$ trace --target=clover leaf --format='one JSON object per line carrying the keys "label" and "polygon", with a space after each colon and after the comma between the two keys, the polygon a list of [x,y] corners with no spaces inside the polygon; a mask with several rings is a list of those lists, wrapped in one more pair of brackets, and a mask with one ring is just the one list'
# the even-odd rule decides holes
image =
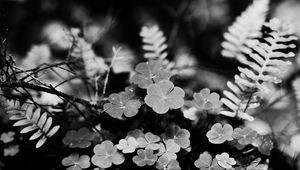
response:
{"label": "clover leaf", "polygon": [[166,129],[166,133],[164,135],[166,140],[167,139],[174,139],[175,143],[178,144],[181,148],[186,149],[190,146],[190,132],[186,129],[181,129],[179,126],[175,125],[176,126],[171,126]]}
{"label": "clover leaf", "polygon": [[212,126],[210,131],[208,131],[206,135],[210,142],[214,144],[221,144],[225,142],[225,141],[229,141],[233,140],[232,136],[233,132],[233,129],[231,125],[230,124],[226,124],[222,127],[223,126],[219,123],[217,123]]}
{"label": "clover leaf", "polygon": [[131,117],[135,116],[138,112],[139,107],[140,109],[141,104],[138,99],[133,99],[132,93],[126,91],[124,92],[118,93],[120,94],[114,93],[110,94],[109,99],[108,97],[109,103],[104,104],[103,108],[110,116],[116,118],[120,118],[123,114],[127,117]]}
{"label": "clover leaf", "polygon": [[169,139],[165,141],[164,140],[165,146],[165,152],[162,156],[167,158],[169,160],[177,159],[177,157],[176,153],[180,151],[180,146],[176,144],[174,140],[173,139]]}
{"label": "clover leaf", "polygon": [[97,144],[94,148],[93,150],[95,154],[93,155],[92,160],[91,160],[93,164],[101,168],[107,168],[111,166],[113,165],[111,164],[119,165],[123,163],[124,161],[124,156],[120,153],[117,151],[117,147],[113,145],[112,141],[106,140],[101,143],[102,144]]}
{"label": "clover leaf", "polygon": [[219,161],[216,159],[212,159],[212,156],[206,151],[201,154],[200,155],[198,159],[194,162],[195,167],[199,168],[201,170],[222,170],[223,168],[219,166],[217,162]]}
{"label": "clover leaf", "polygon": [[16,133],[12,131],[10,131],[6,133],[4,131],[1,135],[0,140],[1,141],[4,143],[8,143],[13,141],[14,139],[14,137]]}
{"label": "clover leaf", "polygon": [[222,167],[226,169],[228,169],[232,168],[232,166],[236,164],[236,162],[234,158],[230,158],[228,153],[223,152],[222,154],[217,154],[216,157],[217,161],[218,159],[218,164]]}
{"label": "clover leaf", "polygon": [[90,146],[91,145],[91,141],[93,140],[95,136],[94,132],[92,132],[85,127],[82,127],[84,128],[80,128],[78,131],[72,130],[68,131],[63,139],[63,143],[66,145],[67,145],[72,148],[85,148]]}
{"label": "clover leaf", "polygon": [[170,76],[171,78],[171,73],[163,68],[161,62],[158,60],[150,60],[147,62],[143,62],[138,64],[135,69],[137,72],[131,79],[131,81],[135,84],[136,84],[141,88],[145,89],[149,86],[154,83],[156,83],[162,80],[169,80]]}
{"label": "clover leaf", "polygon": [[137,147],[139,143],[137,141],[134,137],[130,137],[126,139],[122,139],[118,142],[120,143],[115,146],[120,150],[122,150],[123,153],[133,153]]}
{"label": "clover leaf", "polygon": [[221,103],[219,94],[215,93],[216,92],[210,93],[210,91],[208,88],[204,88],[198,93],[194,93],[193,98],[194,106],[200,111],[207,110],[205,111],[217,112],[219,111],[222,105],[222,101]]}
{"label": "clover leaf", "polygon": [[155,142],[159,142],[160,141],[160,137],[151,133],[152,132],[148,132],[143,136],[145,137],[140,137],[137,139],[138,143],[138,146],[142,148],[148,149],[155,150],[159,149],[159,144]]}
{"label": "clover leaf", "polygon": [[264,164],[259,164],[261,160],[261,158],[258,158],[254,160],[254,162],[253,160],[249,166],[247,166],[246,170],[267,170],[268,168],[268,166]]}
{"label": "clover leaf", "polygon": [[169,109],[177,109],[183,106],[184,102],[183,96],[184,98],[185,93],[182,89],[178,87],[174,87],[173,83],[167,80],[163,80],[155,84],[150,85],[147,89],[147,94],[145,98],[145,103],[149,106],[157,113],[162,114],[166,113]]}
{"label": "clover leaf", "polygon": [[146,166],[146,165],[151,166],[155,164],[153,163],[155,163],[157,159],[157,155],[155,155],[153,154],[153,150],[149,149],[143,150],[144,149],[140,149],[137,151],[137,155],[133,157],[133,162],[137,165],[141,167]]}
{"label": "clover leaf", "polygon": [[4,148],[3,153],[4,156],[14,156],[20,151],[19,146],[20,145],[12,145],[10,146],[6,147],[8,148]]}
{"label": "clover leaf", "polygon": [[269,156],[271,154],[271,150],[274,148],[274,144],[270,136],[268,135],[263,136],[259,135],[258,134],[255,140],[252,144],[254,146],[258,147],[258,151],[263,154]]}
{"label": "clover leaf", "polygon": [[236,128],[234,129],[232,137],[238,140],[238,143],[242,145],[247,145],[253,143],[255,141],[257,134],[258,136],[257,132],[248,127],[246,127],[242,129],[240,128]]}
{"label": "clover leaf", "polygon": [[178,161],[176,160],[169,160],[166,158],[162,156],[157,160],[156,168],[160,170],[181,170],[181,168]]}
{"label": "clover leaf", "polygon": [[66,169],[67,170],[80,170],[85,169],[90,167],[90,157],[87,155],[83,155],[79,157],[79,154],[78,153],[74,153],[70,155],[62,160],[62,165],[67,166],[71,166]]}
{"label": "clover leaf", "polygon": [[144,137],[144,134],[142,130],[138,129],[133,129],[135,130],[132,130],[127,133],[127,137],[132,137],[136,138],[136,139],[140,137]]}

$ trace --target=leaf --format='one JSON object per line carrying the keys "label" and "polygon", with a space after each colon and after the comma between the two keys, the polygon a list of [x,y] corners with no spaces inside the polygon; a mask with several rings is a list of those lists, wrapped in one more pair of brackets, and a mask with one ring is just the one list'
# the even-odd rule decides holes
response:
{"label": "leaf", "polygon": [[140,88],[145,89],[152,84],[157,83],[162,80],[169,80],[170,76],[171,78],[171,73],[163,68],[161,62],[158,60],[150,60],[147,62],[143,62],[138,64],[135,68],[135,69],[137,72],[131,79],[131,81],[135,84],[137,84]]}
{"label": "leaf", "polygon": [[129,91],[125,91],[118,94],[114,93],[111,94],[108,99],[109,101],[109,103],[104,104],[104,110],[111,116],[115,118],[120,118],[123,114],[127,117],[131,117],[135,116],[138,112],[139,107],[140,109],[141,104],[138,99],[134,99],[134,95],[130,92]]}
{"label": "leaf", "polygon": [[12,131],[10,131],[6,133],[4,131],[1,135],[0,140],[1,141],[4,143],[8,143],[13,141],[14,139],[14,135],[15,137],[16,133]]}
{"label": "leaf", "polygon": [[246,145],[250,144],[254,142],[258,134],[257,133],[257,132],[248,127],[246,127],[242,129],[240,128],[235,128],[233,133],[232,137],[238,140],[238,143],[242,145]]}
{"label": "leaf", "polygon": [[200,155],[198,159],[194,162],[195,167],[199,168],[201,170],[221,170],[224,168],[221,168],[218,164],[216,159],[212,159],[212,156],[206,151],[201,154]]}
{"label": "leaf", "polygon": [[172,125],[174,126],[169,126],[166,130],[165,134],[164,135],[165,140],[170,139],[174,139],[174,142],[180,146],[181,148],[186,149],[190,146],[190,132],[186,129],[182,129],[178,126],[176,125]]}
{"label": "leaf", "polygon": [[202,89],[199,93],[194,93],[193,98],[193,106],[197,108],[200,111],[204,111],[204,110],[212,112],[218,112],[221,108],[222,102],[219,100],[220,96],[216,93],[215,92],[211,93],[210,94],[210,90],[208,88],[204,88],[206,89]]}
{"label": "leaf", "polygon": [[132,158],[133,162],[137,165],[141,167],[146,166],[146,165],[150,166],[154,165],[157,159],[157,156],[153,154],[153,150],[149,149],[143,150],[144,149],[140,149],[137,151],[137,155]]}
{"label": "leaf", "polygon": [[184,97],[185,93],[182,89],[178,87],[174,87],[173,83],[167,80],[163,80],[155,84],[150,85],[147,89],[147,94],[144,100],[146,104],[152,108],[155,112],[159,114],[163,114],[167,112],[170,109],[177,109],[183,106],[184,102]]}
{"label": "leaf", "polygon": [[234,23],[228,28],[228,32],[225,33],[224,36],[225,41],[222,44],[223,49],[221,53],[224,57],[235,58],[243,64],[247,64],[248,61],[245,55],[251,53],[251,47],[258,42],[256,39],[262,37],[261,30],[266,18],[266,13],[268,10],[268,6],[269,0],[254,0],[252,4],[238,17],[236,19]]}
{"label": "leaf", "polygon": [[140,35],[143,39],[143,44],[144,42],[143,48],[146,52],[144,55],[145,58],[150,59],[161,59],[161,60],[167,57],[168,54],[165,51],[167,47],[167,44],[165,43],[166,39],[164,36],[162,31],[160,31],[158,26],[156,25],[152,25],[154,26],[143,26],[141,31],[140,34]]}
{"label": "leaf", "polygon": [[101,168],[108,168],[113,165],[111,164],[119,165],[123,163],[124,161],[124,156],[120,153],[117,151],[117,147],[113,145],[112,141],[106,140],[101,143],[102,144],[97,144],[94,148],[93,150],[95,154],[93,156],[91,162],[95,165]]}
{"label": "leaf", "polygon": [[225,141],[229,141],[233,140],[232,136],[233,132],[233,129],[231,125],[230,124],[226,124],[223,126],[219,123],[217,123],[212,126],[210,131],[208,131],[206,135],[210,142],[214,144],[221,144],[225,142]]}
{"label": "leaf", "polygon": [[63,139],[63,143],[71,148],[86,148],[90,146],[91,144],[91,142],[94,138],[95,137],[94,132],[91,132],[88,128],[84,127],[83,127],[78,130],[79,131],[72,130],[68,131]]}
{"label": "leaf", "polygon": [[156,143],[160,141],[160,137],[150,132],[147,132],[144,137],[141,137],[137,138],[138,146],[142,148],[153,150],[155,150],[159,149],[159,145],[160,144]]}
{"label": "leaf", "polygon": [[228,153],[224,152],[221,154],[217,154],[216,157],[217,161],[218,159],[218,164],[222,167],[226,169],[232,168],[232,166],[236,164],[236,160],[235,162],[234,158],[230,158]]}
{"label": "leaf", "polygon": [[120,150],[122,150],[123,153],[133,153],[137,147],[139,143],[138,142],[134,137],[130,137],[126,139],[122,139],[118,142],[120,143],[115,146]]}
{"label": "leaf", "polygon": [[176,152],[177,154],[180,150],[180,146],[178,144],[177,145],[173,139],[169,139],[165,141],[164,140],[165,146],[165,152],[162,156],[167,158],[169,160],[176,160],[177,158]]}
{"label": "leaf", "polygon": [[70,166],[70,167],[66,169],[69,170],[76,170],[74,169],[79,170],[86,169],[90,167],[90,157],[87,155],[81,155],[80,158],[78,153],[74,153],[70,155],[62,160],[62,165],[66,166]]}

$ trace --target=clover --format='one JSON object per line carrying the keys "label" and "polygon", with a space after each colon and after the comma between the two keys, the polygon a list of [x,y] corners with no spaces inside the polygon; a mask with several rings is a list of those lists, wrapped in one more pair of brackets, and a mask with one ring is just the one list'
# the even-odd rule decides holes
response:
{"label": "clover", "polygon": [[238,140],[238,143],[242,145],[246,145],[250,144],[254,142],[258,134],[257,133],[257,132],[248,127],[246,127],[242,129],[240,128],[236,128],[234,129],[232,137]]}
{"label": "clover", "polygon": [[256,139],[255,140],[252,144],[253,146],[258,147],[258,151],[263,154],[269,156],[271,154],[271,150],[274,148],[274,144],[270,136],[268,135],[260,136],[262,135],[257,135]]}
{"label": "clover", "polygon": [[4,156],[14,156],[20,151],[19,146],[20,145],[12,145],[10,146],[6,147],[8,148],[4,148],[3,153]]}
{"label": "clover", "polygon": [[198,159],[194,162],[195,167],[199,168],[201,170],[223,170],[223,168],[218,165],[218,160],[216,159],[212,159],[212,156],[206,151],[201,154],[200,155]]}
{"label": "clover", "polygon": [[131,81],[135,84],[137,84],[140,88],[145,89],[149,86],[154,83],[156,83],[162,80],[169,80],[170,76],[171,78],[171,73],[163,68],[161,62],[158,60],[150,60],[147,62],[143,62],[138,64],[135,68],[135,69],[137,72],[131,79]]}
{"label": "clover", "polygon": [[144,137],[144,134],[142,130],[138,129],[133,129],[135,130],[132,130],[127,133],[127,137],[132,137],[136,138],[136,139],[140,137]]}
{"label": "clover", "polygon": [[141,104],[138,99],[133,99],[133,98],[132,94],[126,91],[124,92],[118,93],[120,94],[114,93],[110,94],[109,99],[108,97],[109,103],[104,104],[103,108],[110,116],[116,118],[120,118],[123,114],[127,117],[131,117],[135,116],[138,112],[139,107],[140,109]]}
{"label": "clover", "polygon": [[218,164],[222,167],[226,169],[228,169],[232,168],[232,166],[236,164],[236,162],[234,158],[230,158],[228,153],[224,152],[221,154],[217,154],[216,157],[217,161],[218,159]]}
{"label": "clover", "polygon": [[113,145],[112,141],[106,140],[101,143],[102,144],[97,144],[94,148],[93,150],[95,154],[93,155],[92,160],[91,160],[93,164],[101,168],[108,168],[112,166],[112,164],[119,165],[123,163],[124,161],[124,156],[120,153],[117,151],[117,147]]}
{"label": "clover", "polygon": [[164,134],[164,138],[167,139],[174,139],[174,142],[181,147],[181,148],[186,149],[190,146],[190,132],[186,129],[181,129],[179,126],[175,125],[176,126],[171,126],[166,129],[166,133]]}
{"label": "clover", "polygon": [[67,166],[71,166],[66,169],[67,170],[79,170],[86,169],[90,167],[90,157],[87,155],[83,155],[79,157],[79,154],[78,153],[74,153],[70,155],[62,160],[62,165]]}
{"label": "clover", "polygon": [[155,164],[153,163],[155,163],[157,159],[157,155],[155,155],[153,154],[153,150],[149,149],[142,150],[144,149],[140,149],[137,151],[137,155],[132,158],[134,159],[132,159],[135,164],[141,167],[146,166],[146,165],[151,166]]}
{"label": "clover", "polygon": [[85,148],[90,146],[91,145],[91,141],[93,140],[95,136],[94,132],[92,132],[85,127],[82,127],[84,128],[80,128],[78,131],[72,130],[68,131],[63,139],[63,143],[66,145],[67,145],[72,148]]}
{"label": "clover", "polygon": [[225,142],[226,141],[231,141],[233,140],[232,136],[233,132],[233,129],[231,125],[230,124],[226,124],[222,127],[223,126],[219,123],[217,123],[212,126],[210,131],[208,131],[206,135],[210,142],[214,144],[221,144]]}
{"label": "clover", "polygon": [[13,141],[14,139],[14,137],[16,133],[12,131],[10,131],[6,133],[5,132],[1,134],[0,140],[4,143],[8,143]]}
{"label": "clover", "polygon": [[159,142],[160,141],[160,137],[151,133],[152,132],[148,132],[143,136],[145,137],[140,137],[137,139],[138,143],[138,145],[141,149],[142,148],[148,149],[155,150],[159,149],[159,144],[155,142]]}
{"label": "clover", "polygon": [[169,160],[177,159],[177,157],[176,153],[180,151],[180,146],[176,144],[174,140],[173,139],[169,139],[165,141],[164,140],[165,146],[165,152],[162,156],[162,157],[166,157]]}
{"label": "clover", "polygon": [[169,109],[177,109],[183,106],[184,102],[183,96],[184,98],[185,93],[182,89],[178,87],[174,87],[173,83],[167,80],[163,80],[155,84],[150,85],[147,89],[147,94],[145,98],[145,103],[149,106],[157,113],[162,114],[166,113]]}
{"label": "clover", "polygon": [[208,88],[204,88],[198,93],[194,93],[193,98],[193,102],[195,107],[200,111],[207,110],[205,111],[217,112],[219,111],[222,105],[222,101],[221,103],[219,94],[215,93],[216,92],[210,93],[210,91]]}
{"label": "clover", "polygon": [[129,137],[126,139],[122,139],[118,142],[120,143],[115,146],[120,150],[122,150],[123,153],[133,153],[137,147],[139,143],[137,141],[134,137]]}
{"label": "clover", "polygon": [[173,159],[174,160],[169,160],[166,158],[162,156],[157,160],[156,167],[157,169],[162,170],[181,170],[181,168],[178,161]]}
{"label": "clover", "polygon": [[259,158],[255,159],[254,161],[252,161],[250,165],[246,167],[246,170],[267,170],[268,168],[268,166],[264,164],[260,164],[261,158]]}

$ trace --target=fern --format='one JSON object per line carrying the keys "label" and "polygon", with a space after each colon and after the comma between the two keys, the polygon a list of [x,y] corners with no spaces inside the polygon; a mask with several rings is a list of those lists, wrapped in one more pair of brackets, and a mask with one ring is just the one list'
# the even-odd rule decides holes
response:
{"label": "fern", "polygon": [[27,104],[20,105],[20,101],[15,101],[11,100],[13,101],[9,101],[8,112],[11,116],[10,115],[10,120],[14,120],[15,121],[14,126],[22,126],[23,128],[20,133],[24,134],[33,131],[37,131],[28,139],[30,140],[34,140],[39,138],[38,143],[37,141],[36,148],[37,148],[41,147],[46,141],[47,139],[51,137],[59,130],[60,126],[58,125],[52,127],[52,118],[47,116],[47,114],[45,111],[42,115],[40,110],[39,108],[34,111],[32,106]]}
{"label": "fern", "polygon": [[296,103],[298,112],[298,116],[300,119],[300,79],[299,77],[297,78],[293,81],[293,87],[296,99]]}
{"label": "fern", "polygon": [[251,49],[249,49],[259,41],[255,40],[261,36],[261,29],[265,21],[266,15],[267,10],[268,12],[268,6],[269,0],[255,0],[236,20],[233,25],[229,27],[228,32],[225,33],[224,36],[225,41],[222,44],[223,49],[221,53],[224,57],[235,58],[242,63],[247,64],[247,59],[245,55],[251,53]]}
{"label": "fern", "polygon": [[264,40],[260,42],[251,48],[253,51],[249,55],[253,61],[249,61],[248,64],[249,68],[243,68],[239,67],[240,75],[235,75],[235,84],[229,82],[227,85],[232,92],[228,91],[224,91],[225,98],[220,99],[231,111],[222,111],[221,114],[232,117],[237,116],[251,121],[254,118],[246,113],[247,108],[256,108],[259,104],[259,96],[255,96],[254,93],[258,91],[262,91],[267,93],[271,90],[265,85],[268,83],[280,83],[281,79],[279,75],[286,67],[292,63],[289,61],[285,61],[284,59],[296,56],[293,52],[286,53],[282,50],[293,48],[297,46],[292,42],[298,38],[292,35],[293,31],[289,27],[285,27],[278,19],[273,19],[269,22],[264,25],[270,30],[266,34]]}
{"label": "fern", "polygon": [[144,44],[142,48],[146,51],[144,55],[145,58],[150,59],[160,59],[162,60],[166,58],[168,54],[166,51],[167,48],[166,39],[164,36],[162,31],[160,31],[159,27],[156,25],[148,27],[146,26],[142,27],[142,29],[140,33],[140,35]]}

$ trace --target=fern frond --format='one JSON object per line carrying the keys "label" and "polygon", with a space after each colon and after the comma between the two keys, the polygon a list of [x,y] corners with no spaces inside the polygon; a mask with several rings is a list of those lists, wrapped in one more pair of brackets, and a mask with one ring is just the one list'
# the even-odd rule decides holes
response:
{"label": "fern frond", "polygon": [[294,80],[292,86],[293,84],[293,89],[295,94],[296,100],[296,104],[298,112],[298,118],[300,118],[300,79],[299,77]]}
{"label": "fern frond", "polygon": [[108,67],[105,63],[103,58],[97,56],[92,48],[92,44],[91,44],[87,42],[82,38],[78,38],[78,39],[73,46],[71,50],[71,56],[77,58],[82,58],[83,60],[85,72],[87,77],[92,77],[96,75],[97,74],[101,74],[105,72],[108,68]]}
{"label": "fern frond", "polygon": [[148,26],[143,26],[141,31],[140,34],[141,37],[144,44],[142,48],[146,51],[144,55],[145,58],[150,59],[160,59],[162,60],[167,57],[168,53],[166,51],[167,48],[166,39],[163,34],[163,33],[159,28],[157,25],[153,25],[153,26],[146,27]]}
{"label": "fern frond", "polygon": [[10,120],[12,120],[16,121],[13,126],[22,126],[23,128],[20,133],[24,134],[33,131],[37,131],[28,139],[31,140],[39,139],[36,145],[36,149],[40,147],[45,143],[47,139],[51,137],[59,130],[60,126],[58,125],[52,127],[52,118],[47,116],[47,114],[45,111],[42,115],[40,110],[39,108],[34,111],[32,106],[27,104],[20,105],[20,101],[9,101],[9,106],[7,107],[7,111],[10,115]]}
{"label": "fern frond", "polygon": [[247,78],[243,80],[248,80],[249,87],[254,87],[266,92],[270,89],[263,85],[263,83],[269,82],[277,84],[282,82],[280,75],[286,68],[286,67],[292,63],[289,61],[285,61],[285,59],[296,56],[293,52],[285,53],[287,52],[283,50],[295,48],[296,46],[293,41],[298,39],[291,33],[293,33],[290,28],[284,28],[280,20],[276,19],[272,19],[270,22],[265,24],[271,31],[267,33],[263,41],[259,43],[252,47],[253,52],[248,56],[254,61],[249,61],[247,65],[251,68],[238,68],[241,73],[247,77]]}
{"label": "fern frond", "polygon": [[258,43],[257,38],[261,37],[261,29],[265,21],[266,15],[268,8],[269,0],[255,0],[236,20],[233,25],[228,28],[228,32],[225,33],[224,36],[225,41],[222,44],[223,49],[221,53],[225,57],[231,58],[235,58],[244,64],[247,64],[247,59],[245,55],[251,53],[251,49],[250,48],[254,45]]}

